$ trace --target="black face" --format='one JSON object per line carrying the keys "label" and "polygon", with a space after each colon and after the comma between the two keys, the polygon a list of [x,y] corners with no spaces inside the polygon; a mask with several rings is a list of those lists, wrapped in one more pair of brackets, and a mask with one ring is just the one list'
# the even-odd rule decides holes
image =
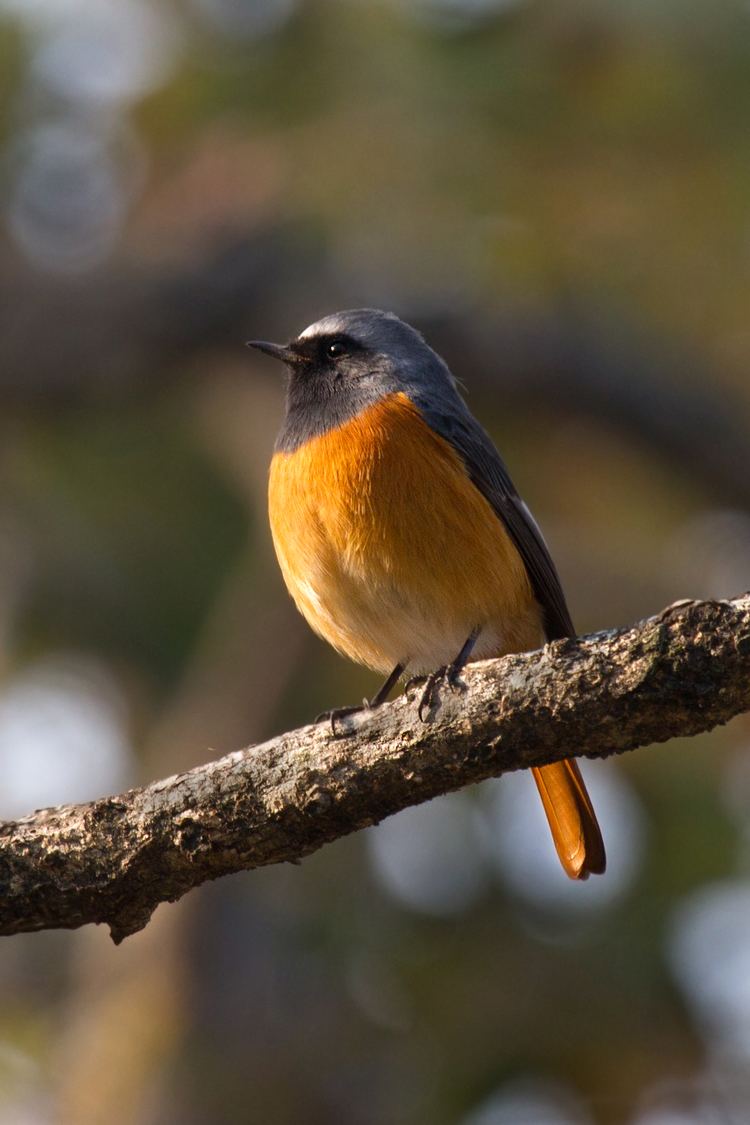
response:
{"label": "black face", "polygon": [[286,417],[276,445],[277,450],[292,451],[308,440],[341,425],[381,397],[383,391],[378,378],[379,368],[378,356],[371,349],[343,332],[298,338],[290,342],[278,356],[286,363],[289,373]]}

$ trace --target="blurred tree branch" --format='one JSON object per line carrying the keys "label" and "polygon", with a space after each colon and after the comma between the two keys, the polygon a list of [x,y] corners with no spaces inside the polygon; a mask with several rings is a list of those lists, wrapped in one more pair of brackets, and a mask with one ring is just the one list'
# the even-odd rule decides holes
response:
{"label": "blurred tree branch", "polygon": [[[132,267],[122,260],[93,275],[61,281],[35,272],[17,260],[0,259],[0,405],[39,410],[158,390],[196,370],[194,359],[239,350],[248,334],[286,337],[327,310],[362,302],[321,245],[302,228],[269,225],[246,235],[227,232],[179,263]],[[681,465],[703,487],[713,488],[724,501],[750,508],[750,452],[744,403],[732,400],[725,386],[717,396],[717,381],[707,361],[641,337],[600,307],[561,295],[557,304],[541,309],[505,304],[499,309],[458,307],[452,295],[442,304],[412,308],[403,297],[396,311],[419,326],[471,389],[503,394],[503,403],[546,404],[558,411],[586,414],[602,421],[668,463]],[[377,283],[360,278],[371,300],[391,307],[391,295],[371,292]]]}
{"label": "blurred tree branch", "polygon": [[540,651],[472,665],[465,673],[468,691],[459,697],[447,693],[431,723],[420,723],[414,699],[405,696],[351,722],[347,734],[334,738],[327,723],[302,728],[142,788],[84,805],[47,809],[0,826],[0,934],[106,922],[116,943],[145,926],[158,902],[176,900],[201,882],[237,871],[284,861],[295,862],[325,844],[412,805],[502,773],[575,755],[600,757],[707,730],[750,708],[750,595],[726,602],[679,602],[636,626],[553,644]]}

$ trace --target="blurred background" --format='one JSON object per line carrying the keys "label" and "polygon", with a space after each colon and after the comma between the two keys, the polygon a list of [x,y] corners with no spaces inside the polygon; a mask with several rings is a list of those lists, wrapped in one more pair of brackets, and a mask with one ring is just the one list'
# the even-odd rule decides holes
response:
{"label": "blurred background", "polygon": [[[265,511],[265,475],[284,394],[276,365],[242,347],[248,336],[286,339],[334,308],[372,304],[394,310],[423,329],[465,383],[471,406],[491,431],[548,537],[581,632],[632,622],[681,597],[732,596],[750,587],[750,130],[750,8],[723,0],[536,3],[513,0],[0,0],[0,293],[0,816],[97,796],[183,769],[361,698],[376,681],[317,642],[294,612],[273,559]],[[750,723],[744,718],[708,736],[637,752],[587,769],[612,861],[606,879],[571,886],[558,868],[530,778],[517,774],[411,811],[291,866],[234,876],[159,909],[148,929],[115,949],[104,928],[6,938],[0,944],[0,1121],[9,1125],[329,1125],[743,1125],[750,1117]]]}

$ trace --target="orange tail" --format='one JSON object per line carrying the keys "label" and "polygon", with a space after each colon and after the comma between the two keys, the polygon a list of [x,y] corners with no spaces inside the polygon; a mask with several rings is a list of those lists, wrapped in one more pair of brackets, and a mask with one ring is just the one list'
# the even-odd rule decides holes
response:
{"label": "orange tail", "polygon": [[531,769],[540,794],[558,856],[567,875],[574,879],[586,879],[592,873],[598,874],[605,872],[606,858],[602,837],[592,805],[576,762],[572,759],[545,766]]}

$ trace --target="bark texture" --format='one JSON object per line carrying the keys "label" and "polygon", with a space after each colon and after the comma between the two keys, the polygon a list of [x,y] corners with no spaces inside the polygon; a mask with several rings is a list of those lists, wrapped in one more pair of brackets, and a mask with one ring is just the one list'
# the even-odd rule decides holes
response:
{"label": "bark texture", "polygon": [[333,738],[328,722],[305,727],[144,787],[86,804],[45,809],[19,820],[0,823],[0,934],[107,923],[116,943],[145,926],[158,903],[175,900],[204,881],[244,869],[302,858],[326,843],[376,822],[406,807],[505,772],[575,756],[601,757],[709,729],[750,708],[750,594],[727,602],[683,601],[632,627],[554,643],[537,652],[478,663],[465,670],[466,693],[444,693],[428,724],[418,721],[418,691],[349,721],[342,734]]}

